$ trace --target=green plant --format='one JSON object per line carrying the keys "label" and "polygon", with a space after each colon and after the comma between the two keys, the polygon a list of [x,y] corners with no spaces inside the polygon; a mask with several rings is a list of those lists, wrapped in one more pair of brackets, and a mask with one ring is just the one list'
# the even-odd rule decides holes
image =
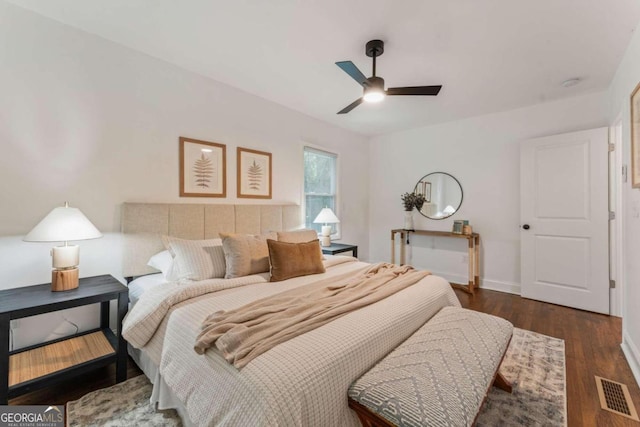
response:
{"label": "green plant", "polygon": [[424,194],[408,193],[404,193],[401,197],[405,211],[412,211],[415,207],[419,210],[421,209],[426,200]]}
{"label": "green plant", "polygon": [[415,208],[419,211],[421,210],[423,206],[426,201],[426,199],[424,195],[420,193],[417,194],[413,193],[415,194],[414,203]]}

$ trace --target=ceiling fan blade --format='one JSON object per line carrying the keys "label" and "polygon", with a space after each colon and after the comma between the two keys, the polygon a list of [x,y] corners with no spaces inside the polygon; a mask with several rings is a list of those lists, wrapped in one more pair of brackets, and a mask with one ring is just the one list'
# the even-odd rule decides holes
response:
{"label": "ceiling fan blade", "polygon": [[349,112],[359,105],[363,102],[363,98],[361,97],[341,110],[336,114],[345,114]]}
{"label": "ceiling fan blade", "polygon": [[342,61],[340,62],[336,62],[336,65],[339,67],[360,84],[364,86],[366,78],[353,62],[349,61]]}
{"label": "ceiling fan blade", "polygon": [[440,84],[436,86],[424,86],[408,87],[388,88],[386,92],[387,95],[429,95],[434,96],[438,94],[442,87]]}

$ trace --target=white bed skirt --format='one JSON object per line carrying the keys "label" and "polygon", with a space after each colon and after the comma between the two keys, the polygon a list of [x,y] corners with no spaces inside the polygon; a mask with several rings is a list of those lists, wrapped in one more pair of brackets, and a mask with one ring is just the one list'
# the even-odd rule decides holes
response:
{"label": "white bed skirt", "polygon": [[155,408],[162,410],[171,409],[175,409],[181,417],[184,427],[195,427],[195,424],[191,421],[183,404],[175,395],[160,375],[158,366],[154,364],[148,355],[142,351],[133,347],[128,343],[128,353],[137,365],[149,379],[153,387],[150,399],[150,404]]}

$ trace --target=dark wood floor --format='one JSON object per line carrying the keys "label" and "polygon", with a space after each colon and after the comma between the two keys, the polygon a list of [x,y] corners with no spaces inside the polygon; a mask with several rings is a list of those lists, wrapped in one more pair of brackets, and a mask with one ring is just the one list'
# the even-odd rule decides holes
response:
{"label": "dark wood floor", "polygon": [[518,296],[487,290],[479,290],[473,297],[462,291],[455,291],[464,307],[492,314],[509,320],[514,326],[565,340],[567,402],[568,426],[629,426],[638,427],[640,423],[600,409],[594,375],[599,376],[628,385],[636,409],[640,409],[640,391],[621,349],[621,319],[522,298]]}
{"label": "dark wood floor", "polygon": [[[456,289],[457,294],[464,307],[500,316],[512,322],[515,327],[526,329],[565,340],[567,378],[568,426],[626,426],[639,427],[639,423],[600,409],[595,383],[594,374],[628,385],[636,408],[640,410],[640,391],[620,348],[621,336],[621,319],[525,299],[508,294],[480,289],[474,297]],[[110,366],[73,380],[12,399],[9,404],[63,404],[70,400],[76,400],[88,392],[114,384],[114,367]],[[129,360],[128,378],[140,375],[141,371]]]}

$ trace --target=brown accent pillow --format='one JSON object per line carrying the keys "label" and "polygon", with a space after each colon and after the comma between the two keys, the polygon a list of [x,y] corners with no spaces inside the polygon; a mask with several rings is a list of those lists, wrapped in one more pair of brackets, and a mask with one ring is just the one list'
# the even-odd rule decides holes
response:
{"label": "brown accent pillow", "polygon": [[318,234],[315,230],[309,229],[299,229],[301,230],[287,231],[281,231],[277,232],[277,241],[281,242],[294,243],[304,243],[312,241],[318,239]]}
{"label": "brown accent pillow", "polygon": [[222,240],[222,244],[225,257],[226,267],[226,271],[225,278],[230,279],[269,271],[269,252],[266,240],[277,238],[276,233],[270,233],[263,235],[255,235],[235,234],[219,233]]}
{"label": "brown accent pillow", "polygon": [[317,239],[312,241],[301,243],[297,243],[279,242],[268,238],[267,242],[269,253],[269,258],[271,265],[271,280],[272,282],[285,280],[291,278],[325,272],[319,242]]}

